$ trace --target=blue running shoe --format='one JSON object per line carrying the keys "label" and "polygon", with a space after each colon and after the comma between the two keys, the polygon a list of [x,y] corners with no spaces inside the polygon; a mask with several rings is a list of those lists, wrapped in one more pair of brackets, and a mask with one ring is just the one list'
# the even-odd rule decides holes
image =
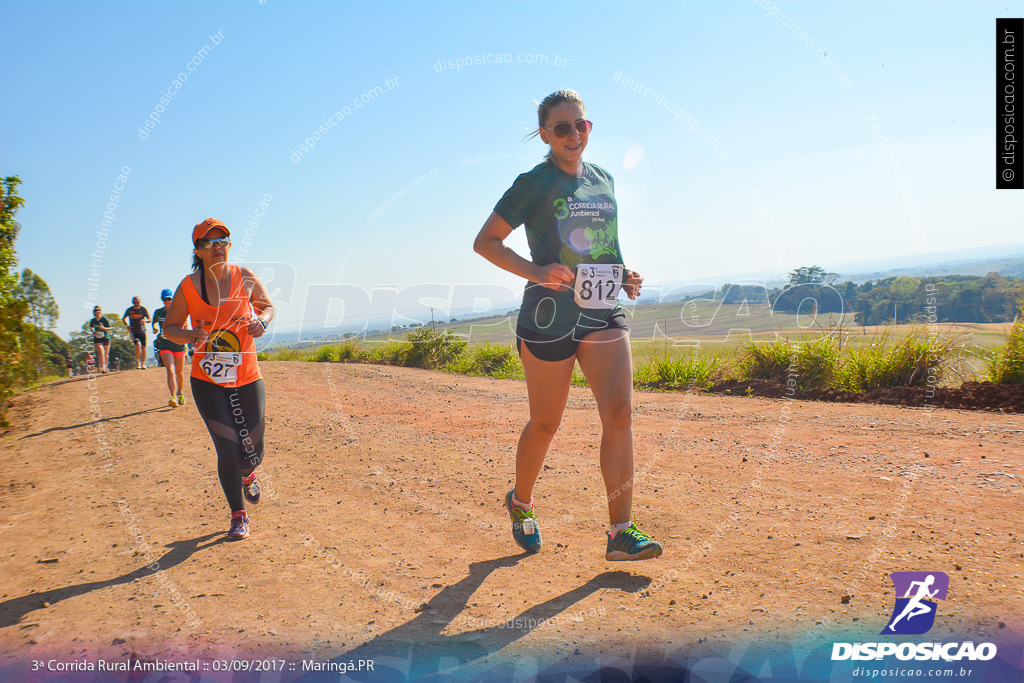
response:
{"label": "blue running shoe", "polygon": [[506,495],[505,504],[512,521],[512,534],[515,541],[520,547],[529,552],[538,552],[542,546],[539,526],[533,508],[528,511],[520,508],[513,503],[513,495],[515,490],[513,489]]}
{"label": "blue running shoe", "polygon": [[608,539],[606,553],[606,561],[627,561],[652,559],[661,556],[662,552],[661,544],[639,529],[633,521],[630,527],[620,532],[613,538],[608,533]]}
{"label": "blue running shoe", "polygon": [[249,520],[245,511],[232,514],[232,523],[227,535],[230,540],[240,540],[249,537]]}

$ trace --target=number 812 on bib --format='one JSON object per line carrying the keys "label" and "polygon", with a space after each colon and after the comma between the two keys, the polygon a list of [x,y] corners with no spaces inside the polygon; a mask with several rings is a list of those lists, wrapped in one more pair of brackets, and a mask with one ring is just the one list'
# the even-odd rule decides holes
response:
{"label": "number 812 on bib", "polygon": [[574,300],[581,308],[592,309],[611,309],[616,307],[619,292],[623,284],[625,269],[622,264],[585,264],[577,267],[577,272],[574,290]]}

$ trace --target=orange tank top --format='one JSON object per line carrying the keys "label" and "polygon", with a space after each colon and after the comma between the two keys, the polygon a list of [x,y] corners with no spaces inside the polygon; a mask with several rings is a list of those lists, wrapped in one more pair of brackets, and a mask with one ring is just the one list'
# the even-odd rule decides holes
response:
{"label": "orange tank top", "polygon": [[188,276],[181,284],[186,298],[192,329],[205,329],[209,335],[207,341],[195,349],[191,370],[192,377],[226,387],[238,387],[262,379],[256,356],[254,338],[245,330],[254,313],[244,287],[240,266],[229,264],[231,286],[228,296],[222,299],[220,306],[214,307],[204,301]]}

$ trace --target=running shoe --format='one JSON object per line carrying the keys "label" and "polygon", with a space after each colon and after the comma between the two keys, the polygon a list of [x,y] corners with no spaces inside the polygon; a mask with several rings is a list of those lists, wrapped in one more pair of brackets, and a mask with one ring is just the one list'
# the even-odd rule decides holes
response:
{"label": "running shoe", "polygon": [[256,477],[256,472],[254,472],[247,478],[243,478],[243,484],[242,488],[245,499],[252,504],[259,504],[261,491],[259,483]]}
{"label": "running shoe", "polygon": [[521,509],[513,503],[513,496],[515,489],[506,494],[505,505],[512,521],[512,534],[515,541],[520,547],[529,552],[538,552],[541,548],[541,538],[539,526],[534,509],[526,510]]}
{"label": "running shoe", "polygon": [[178,403],[173,396],[171,397],[170,397],[168,401],[168,405],[173,408],[174,408],[178,407]]}
{"label": "running shoe", "polygon": [[249,537],[249,521],[246,511],[232,514],[232,521],[231,526],[227,534],[228,538],[235,540],[240,540]]}
{"label": "running shoe", "polygon": [[661,556],[662,552],[661,544],[639,529],[634,522],[626,529],[618,533],[613,539],[608,531],[608,538],[606,554],[606,561],[624,561],[652,559]]}
{"label": "running shoe", "polygon": [[179,406],[184,406],[186,403],[185,398],[182,391],[177,394],[177,401]]}

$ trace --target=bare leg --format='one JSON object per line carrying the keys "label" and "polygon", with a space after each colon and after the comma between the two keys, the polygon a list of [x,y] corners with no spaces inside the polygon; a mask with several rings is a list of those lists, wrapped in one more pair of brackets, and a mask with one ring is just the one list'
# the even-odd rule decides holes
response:
{"label": "bare leg", "polygon": [[168,352],[160,352],[160,357],[162,358],[166,374],[167,386],[172,398],[176,395],[174,369],[172,362],[172,355]]}
{"label": "bare leg", "polygon": [[631,353],[628,332],[621,330],[602,330],[588,335],[581,341],[577,350],[577,358],[595,397],[602,425],[600,461],[607,492],[610,523],[615,524],[630,522],[631,517],[634,468],[632,421],[632,397],[633,391]]}
{"label": "bare leg", "polygon": [[523,342],[521,354],[528,391],[530,418],[519,439],[516,458],[516,498],[523,503],[531,502],[533,488],[539,474],[552,439],[558,429],[567,400],[575,361],[575,356],[561,361],[550,362],[536,359]]}
{"label": "bare leg", "polygon": [[177,391],[174,393],[183,393],[184,379],[183,371],[184,365],[184,353],[173,358],[174,369],[177,385]]}
{"label": "bare leg", "polygon": [[106,373],[107,369],[107,346],[102,344],[94,344],[94,349],[98,365],[97,366],[98,372]]}

